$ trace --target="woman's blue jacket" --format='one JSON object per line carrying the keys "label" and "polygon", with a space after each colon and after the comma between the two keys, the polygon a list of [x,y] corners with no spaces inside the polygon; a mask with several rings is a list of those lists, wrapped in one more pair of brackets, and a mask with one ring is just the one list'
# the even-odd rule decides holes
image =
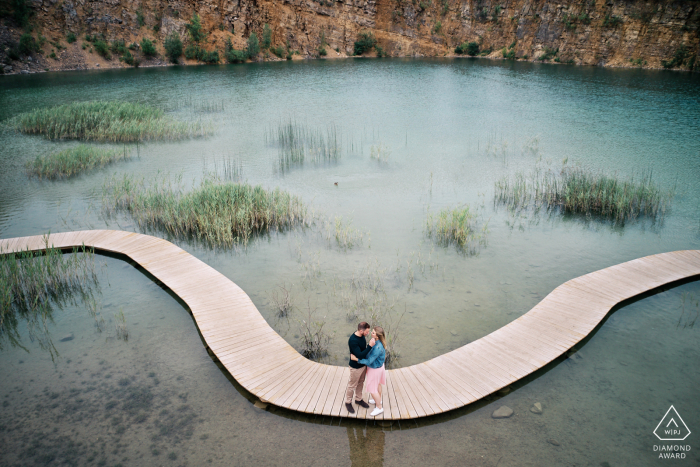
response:
{"label": "woman's blue jacket", "polygon": [[385,360],[385,350],[380,340],[376,340],[375,345],[367,356],[367,358],[359,360],[358,363],[362,364],[374,369],[379,368],[384,364]]}

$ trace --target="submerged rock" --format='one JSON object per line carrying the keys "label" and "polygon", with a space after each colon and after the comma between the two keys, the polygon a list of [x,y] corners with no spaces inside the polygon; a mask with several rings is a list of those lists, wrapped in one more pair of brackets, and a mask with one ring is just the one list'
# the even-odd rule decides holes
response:
{"label": "submerged rock", "polygon": [[547,439],[547,442],[555,446],[560,446],[560,443],[553,439]]}
{"label": "submerged rock", "polygon": [[512,409],[506,406],[501,406],[499,409],[495,410],[492,414],[492,418],[497,419],[507,418],[511,417],[514,413]]}
{"label": "submerged rock", "polygon": [[533,405],[530,409],[531,412],[537,414],[541,414],[543,413],[543,409],[541,403],[537,402],[533,404]]}
{"label": "submerged rock", "polygon": [[60,339],[60,342],[65,342],[70,341],[74,339],[74,335],[72,333],[67,335],[66,335]]}

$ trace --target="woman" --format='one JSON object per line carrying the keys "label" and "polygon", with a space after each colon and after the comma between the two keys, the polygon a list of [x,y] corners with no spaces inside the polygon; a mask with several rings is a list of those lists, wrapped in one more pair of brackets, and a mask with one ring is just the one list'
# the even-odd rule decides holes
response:
{"label": "woman", "polygon": [[386,353],[385,348],[386,344],[384,331],[380,326],[376,326],[372,331],[372,337],[375,342],[375,344],[365,359],[358,360],[354,355],[351,355],[351,359],[359,363],[367,366],[365,381],[367,391],[371,394],[372,398],[369,400],[370,404],[376,402],[376,406],[369,416],[376,416],[383,413],[382,402],[382,385],[386,385],[386,378],[384,362]]}

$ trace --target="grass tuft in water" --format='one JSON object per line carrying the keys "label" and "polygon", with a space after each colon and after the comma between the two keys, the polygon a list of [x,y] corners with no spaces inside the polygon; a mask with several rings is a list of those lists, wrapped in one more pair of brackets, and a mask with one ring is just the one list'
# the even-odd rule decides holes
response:
{"label": "grass tuft in water", "polygon": [[452,209],[443,209],[435,216],[429,211],[426,222],[426,232],[427,236],[434,239],[443,246],[454,245],[463,252],[470,255],[476,254],[480,248],[486,244],[486,237],[488,222],[482,225],[480,223],[480,217],[477,212],[471,209],[469,205],[463,205]]}
{"label": "grass tuft in water", "polygon": [[271,129],[265,133],[266,143],[275,145],[279,148],[278,165],[280,172],[284,172],[295,166],[301,166],[305,163],[317,164],[335,162],[341,159],[342,140],[335,126],[331,125],[324,130],[313,130],[293,120],[286,123],[280,123],[276,129]]}
{"label": "grass tuft in water", "polygon": [[[53,305],[62,308],[69,303],[75,305],[79,296],[89,306],[92,316],[97,320],[94,292],[98,284],[93,251],[84,247],[74,249],[72,254],[64,255],[61,250],[49,247],[48,242],[44,251],[24,251],[17,253],[0,252],[0,351],[7,342],[13,347],[27,349],[22,346],[18,328],[20,321],[26,321],[30,339],[37,341],[42,349],[48,351],[53,359],[58,354],[51,340],[47,324],[53,321]],[[90,304],[95,305],[95,309],[91,308]]]}
{"label": "grass tuft in water", "polygon": [[148,185],[142,180],[126,174],[123,178],[113,178],[104,184],[102,202],[103,208],[108,214],[114,212],[128,212],[142,227],[164,231],[177,238],[193,238],[213,246],[230,247],[239,244],[245,245],[253,236],[273,231],[280,231],[307,224],[307,209],[299,198],[279,189],[270,190],[244,183],[234,183],[205,180],[194,190],[185,192],[179,179],[174,181],[167,177]]}
{"label": "grass tuft in water", "polygon": [[165,115],[162,109],[141,104],[115,101],[92,101],[65,104],[53,107],[37,109],[20,114],[9,121],[10,126],[23,133],[43,135],[49,139],[67,139],[88,140],[104,142],[131,142],[147,140],[177,140],[194,136],[202,136],[211,132],[211,128],[199,122],[187,122],[177,121]]}
{"label": "grass tuft in water", "polygon": [[537,168],[528,176],[521,172],[512,177],[504,177],[495,184],[495,203],[504,205],[513,210],[520,210],[531,206],[538,209],[543,207],[557,212],[597,216],[621,224],[642,216],[655,220],[663,217],[670,206],[675,189],[665,190],[658,184],[653,181],[651,172],[643,174],[637,179],[633,176],[624,181],[615,176],[579,167],[569,167],[565,165],[559,172]]}
{"label": "grass tuft in water", "polygon": [[122,151],[103,149],[86,145],[80,145],[59,152],[44,156],[39,156],[33,161],[27,162],[26,167],[27,173],[31,176],[50,179],[66,178],[74,176],[97,167],[102,167],[121,159],[128,160],[131,156],[126,150]]}

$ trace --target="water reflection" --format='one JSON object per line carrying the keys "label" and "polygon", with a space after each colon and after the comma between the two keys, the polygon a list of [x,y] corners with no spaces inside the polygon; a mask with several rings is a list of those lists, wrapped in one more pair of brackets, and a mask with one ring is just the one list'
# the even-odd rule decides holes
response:
{"label": "water reflection", "polygon": [[368,426],[364,427],[360,426],[347,426],[347,433],[350,451],[350,460],[352,467],[383,466],[384,460],[385,434],[380,428]]}

